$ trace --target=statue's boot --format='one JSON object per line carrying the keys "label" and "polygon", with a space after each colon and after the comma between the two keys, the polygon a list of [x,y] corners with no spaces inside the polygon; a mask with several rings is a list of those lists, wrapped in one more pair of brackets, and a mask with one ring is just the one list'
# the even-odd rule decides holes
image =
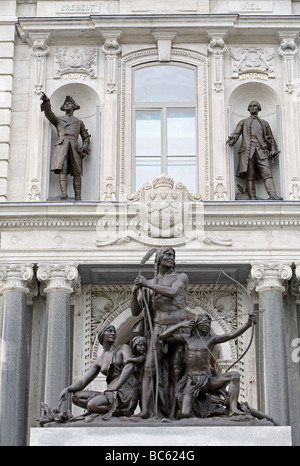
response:
{"label": "statue's boot", "polygon": [[256,200],[256,196],[255,181],[253,180],[247,180],[247,184],[246,182],[247,187],[247,191],[250,200]]}
{"label": "statue's boot", "polygon": [[264,179],[265,187],[269,195],[269,200],[283,200],[283,198],[277,195],[274,183],[273,178],[269,178],[265,180]]}
{"label": "statue's boot", "polygon": [[62,174],[61,174],[59,179],[61,191],[61,199],[66,199],[68,198],[67,189],[68,183],[66,175]]}
{"label": "statue's boot", "polygon": [[80,175],[78,176],[74,176],[73,180],[73,184],[75,195],[75,200],[81,200],[81,177]]}

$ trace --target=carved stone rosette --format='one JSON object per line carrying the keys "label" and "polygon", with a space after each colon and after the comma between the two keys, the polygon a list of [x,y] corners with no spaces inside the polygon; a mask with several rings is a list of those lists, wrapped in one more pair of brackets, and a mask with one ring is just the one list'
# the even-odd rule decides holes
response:
{"label": "carved stone rosette", "polygon": [[48,293],[52,291],[63,291],[72,294],[74,290],[74,286],[78,276],[77,264],[42,264],[38,266],[37,276],[38,280],[42,282],[46,285],[44,289],[44,293]]}
{"label": "carved stone rosette", "polygon": [[0,294],[6,291],[20,291],[26,294],[30,293],[29,292],[29,285],[33,278],[34,273],[32,264],[26,265],[4,265],[0,267]]}
{"label": "carved stone rosette", "polygon": [[292,272],[291,263],[280,263],[266,262],[264,263],[252,263],[251,276],[254,281],[256,285],[256,291],[259,293],[266,290],[278,290],[284,293],[285,289],[284,282],[290,280],[292,277]]}

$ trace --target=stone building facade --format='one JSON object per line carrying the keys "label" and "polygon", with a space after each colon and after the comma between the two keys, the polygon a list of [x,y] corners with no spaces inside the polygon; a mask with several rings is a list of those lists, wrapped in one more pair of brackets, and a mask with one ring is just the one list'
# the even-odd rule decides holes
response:
{"label": "stone building facade", "polygon": [[[300,0],[159,0],[2,0],[0,16],[0,310],[1,347],[0,424],[2,445],[26,445],[29,441],[29,428],[37,425],[42,401],[56,407],[61,389],[83,375],[99,351],[94,332],[101,322],[111,322],[117,327],[119,343],[130,341],[134,320],[130,311],[130,294],[133,281],[139,270],[151,277],[154,264],[139,265],[149,248],[169,245],[176,249],[177,268],[189,275],[187,314],[191,316],[205,309],[213,318],[213,332],[229,331],[244,323],[251,306],[250,295],[261,312],[251,348],[237,366],[241,374],[241,398],[273,417],[279,424],[292,426],[293,444],[300,445],[300,394],[299,389],[300,303],[300,59],[299,54]],[[269,200],[261,180],[257,182],[257,200],[242,200],[245,185],[235,177],[239,144],[231,148],[225,142],[240,120],[248,117],[247,105],[255,98],[262,106],[260,116],[269,122],[280,151],[272,166],[274,182],[282,201]],[[91,152],[83,161],[82,200],[75,202],[70,181],[68,200],[60,201],[58,177],[50,171],[50,161],[56,139],[55,131],[40,109],[42,91],[50,98],[53,110],[58,114],[66,96],[72,96],[81,108],[74,114],[83,121],[91,136]],[[216,356],[220,370],[228,367],[247,349],[250,333],[218,349]],[[93,387],[102,388],[104,381],[100,376]]]}

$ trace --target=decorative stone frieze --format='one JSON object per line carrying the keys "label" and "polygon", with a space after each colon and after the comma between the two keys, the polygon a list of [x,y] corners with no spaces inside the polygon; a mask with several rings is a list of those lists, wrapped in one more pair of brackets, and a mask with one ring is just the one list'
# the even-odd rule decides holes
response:
{"label": "decorative stone frieze", "polygon": [[74,285],[78,277],[77,265],[75,264],[67,265],[69,264],[39,264],[38,266],[37,277],[40,282],[45,282],[46,286],[44,289],[44,293],[46,294],[52,291],[64,291],[70,294],[72,294],[74,290]]}
{"label": "decorative stone frieze", "polygon": [[33,278],[34,273],[32,264],[24,265],[14,265],[10,264],[0,266],[0,293],[2,294],[6,291],[20,291],[26,294],[30,293],[29,292],[29,285]]}
{"label": "decorative stone frieze", "polygon": [[259,293],[266,290],[278,290],[282,292],[285,292],[284,282],[290,280],[292,277],[292,272],[291,263],[280,263],[266,262],[264,263],[252,263],[251,276],[254,281],[256,285],[256,291]]}

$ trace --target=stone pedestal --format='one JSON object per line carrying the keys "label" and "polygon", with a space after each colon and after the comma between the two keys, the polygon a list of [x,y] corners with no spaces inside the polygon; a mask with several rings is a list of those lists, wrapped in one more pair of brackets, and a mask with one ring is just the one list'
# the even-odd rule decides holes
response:
{"label": "stone pedestal", "polygon": [[[171,449],[179,452],[184,447],[190,447],[193,451],[193,447],[206,446],[291,446],[291,427],[279,427],[229,426],[196,426],[171,427],[167,426],[153,427],[127,427],[117,428],[108,426],[104,427],[48,428],[31,428],[30,446],[99,446],[106,447],[106,453],[118,452],[118,447],[123,446],[127,447],[127,452],[134,451],[133,446],[163,447],[178,447]],[[149,459],[146,449],[142,454],[144,460]]]}
{"label": "stone pedestal", "polygon": [[28,405],[29,366],[28,349],[30,346],[30,337],[27,331],[27,319],[26,296],[29,292],[28,283],[33,279],[33,269],[31,265],[27,266],[21,265],[7,265],[0,268],[1,291],[4,301],[4,311],[0,353],[1,362],[0,383],[0,411],[1,415],[0,430],[0,445],[7,446],[18,446],[26,444],[27,415]]}

